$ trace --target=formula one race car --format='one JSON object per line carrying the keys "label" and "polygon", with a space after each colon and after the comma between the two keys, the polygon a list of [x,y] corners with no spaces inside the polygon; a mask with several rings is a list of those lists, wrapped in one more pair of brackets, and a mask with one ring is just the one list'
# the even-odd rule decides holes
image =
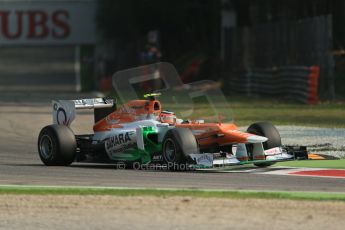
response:
{"label": "formula one race car", "polygon": [[[234,123],[208,123],[202,120],[181,120],[172,112],[162,110],[162,105],[154,95],[148,95],[144,100],[132,100],[116,108],[117,103],[113,100],[109,100],[102,98],[74,100],[59,100],[53,101],[53,125],[48,125],[41,130],[38,140],[38,150],[40,158],[45,165],[69,165],[73,162],[114,163],[122,163],[128,166],[157,165],[174,170],[183,170],[189,168],[211,167],[252,163],[258,166],[269,166],[278,161],[294,160],[294,155],[286,151],[282,146],[280,135],[275,127],[267,122],[261,122],[250,125],[246,132],[240,131]],[[93,129],[94,133],[85,135],[75,135],[70,127],[76,116],[77,109],[93,109],[95,122]]]}

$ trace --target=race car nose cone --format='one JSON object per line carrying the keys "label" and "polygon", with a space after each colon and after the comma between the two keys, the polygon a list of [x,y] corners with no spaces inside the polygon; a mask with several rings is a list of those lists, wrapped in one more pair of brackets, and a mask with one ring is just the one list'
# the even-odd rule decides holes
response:
{"label": "race car nose cone", "polygon": [[261,136],[254,135],[252,136],[247,137],[247,142],[250,143],[260,143],[264,142],[268,140],[268,138]]}

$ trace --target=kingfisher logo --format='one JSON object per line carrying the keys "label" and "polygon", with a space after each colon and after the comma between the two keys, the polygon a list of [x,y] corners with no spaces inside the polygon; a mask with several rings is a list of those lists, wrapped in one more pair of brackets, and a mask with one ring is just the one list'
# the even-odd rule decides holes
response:
{"label": "kingfisher logo", "polygon": [[201,164],[210,163],[208,162],[213,162],[213,158],[210,156],[206,154],[201,155],[198,159],[198,160]]}
{"label": "kingfisher logo", "polygon": [[209,153],[204,153],[202,154],[190,154],[190,157],[195,161],[197,165],[200,165],[208,167],[212,167],[213,165],[213,154]]}

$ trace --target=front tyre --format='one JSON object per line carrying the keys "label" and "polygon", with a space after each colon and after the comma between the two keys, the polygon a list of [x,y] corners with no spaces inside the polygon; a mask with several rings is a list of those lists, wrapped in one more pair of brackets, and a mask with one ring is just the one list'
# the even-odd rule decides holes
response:
{"label": "front tyre", "polygon": [[69,127],[62,125],[50,125],[43,128],[40,133],[38,139],[38,150],[40,158],[45,165],[50,166],[67,166],[71,164],[74,160],[76,155],[76,145],[77,147],[75,136],[71,129]]}
{"label": "front tyre", "polygon": [[[253,124],[248,127],[247,132],[250,133],[261,136],[267,137],[268,139],[267,141],[263,143],[263,146],[264,150],[282,146],[280,134],[279,133],[275,126],[268,122],[258,122]],[[264,162],[262,163],[254,163],[255,166],[262,167],[267,167],[272,165],[276,162]]]}
{"label": "front tyre", "polygon": [[187,160],[189,155],[195,153],[199,153],[197,142],[193,134],[189,129],[185,128],[175,128],[168,131],[165,136],[162,143],[162,152],[163,158],[169,169],[177,171],[182,171],[187,169]]}

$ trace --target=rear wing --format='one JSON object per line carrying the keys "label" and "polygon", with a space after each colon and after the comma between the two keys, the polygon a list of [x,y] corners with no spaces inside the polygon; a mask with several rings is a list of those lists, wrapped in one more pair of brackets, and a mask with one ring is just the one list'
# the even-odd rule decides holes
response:
{"label": "rear wing", "polygon": [[67,100],[52,100],[53,114],[53,123],[63,125],[69,126],[76,117],[76,110],[83,109],[94,109],[94,117],[95,123],[108,115],[116,109],[116,102],[114,99],[98,98],[93,98],[89,99]]}

